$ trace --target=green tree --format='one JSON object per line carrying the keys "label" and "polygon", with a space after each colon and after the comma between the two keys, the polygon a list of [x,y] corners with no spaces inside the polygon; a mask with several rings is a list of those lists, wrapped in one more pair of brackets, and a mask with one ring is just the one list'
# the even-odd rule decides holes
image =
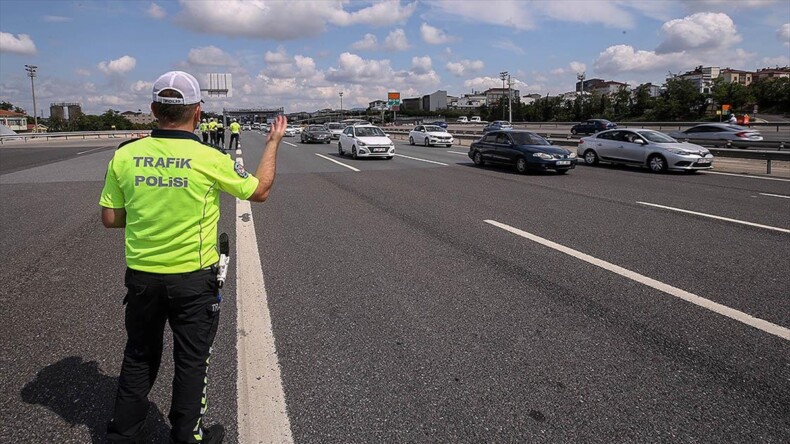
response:
{"label": "green tree", "polygon": [[730,104],[736,110],[742,110],[748,104],[753,102],[753,98],[750,93],[749,89],[745,86],[734,82],[728,82],[722,77],[715,79],[711,91],[711,95],[718,108],[724,104]]}
{"label": "green tree", "polygon": [[704,114],[707,105],[705,95],[699,92],[698,88],[691,81],[683,79],[671,79],[666,82],[666,87],[657,101],[655,109],[655,118],[668,121],[677,120],[695,120],[700,118]]}
{"label": "green tree", "polygon": [[779,78],[777,79],[762,79],[749,85],[749,90],[755,99],[762,112],[767,112],[790,113],[790,78]]}
{"label": "green tree", "polygon": [[650,108],[651,110],[653,100],[650,96],[650,85],[644,84],[637,87],[634,93],[634,99],[630,107],[629,115],[632,117],[639,118],[645,115]]}

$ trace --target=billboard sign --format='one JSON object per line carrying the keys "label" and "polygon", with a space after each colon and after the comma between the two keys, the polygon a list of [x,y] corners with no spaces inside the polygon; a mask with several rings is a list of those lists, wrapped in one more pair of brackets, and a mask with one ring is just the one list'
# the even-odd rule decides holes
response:
{"label": "billboard sign", "polygon": [[387,104],[388,108],[395,110],[400,106],[401,102],[400,97],[400,93],[398,92],[388,92],[388,99]]}

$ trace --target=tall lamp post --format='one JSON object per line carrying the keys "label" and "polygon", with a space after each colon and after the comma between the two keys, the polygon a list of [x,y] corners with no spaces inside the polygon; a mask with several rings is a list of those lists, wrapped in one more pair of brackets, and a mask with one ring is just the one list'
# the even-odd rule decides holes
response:
{"label": "tall lamp post", "polygon": [[512,124],[512,83],[510,75],[508,73],[508,80],[507,78],[508,84],[508,122]]}
{"label": "tall lamp post", "polygon": [[342,100],[344,92],[343,94],[342,90],[340,93],[339,91],[340,103],[340,119],[342,122],[343,118],[343,105]]}
{"label": "tall lamp post", "polygon": [[[505,81],[505,80],[509,78],[509,73],[506,71],[502,71],[504,72],[500,72],[500,79],[502,80],[503,84],[502,91],[503,89],[503,95],[504,97]],[[502,119],[504,120],[505,119],[505,115],[504,100],[501,100],[500,104],[501,103],[503,107],[503,115]]]}
{"label": "tall lamp post", "polygon": [[581,93],[580,102],[580,117],[583,121],[584,117],[583,113],[584,91],[584,81],[586,77],[586,73],[584,72],[580,72],[582,73],[577,74],[577,78],[580,82],[580,95]]}
{"label": "tall lamp post", "polygon": [[31,84],[33,101],[34,117],[34,128],[33,132],[38,132],[37,115],[37,107],[35,95],[34,79],[36,75],[37,66],[33,65],[25,65],[25,70],[27,71],[27,75],[31,78]]}

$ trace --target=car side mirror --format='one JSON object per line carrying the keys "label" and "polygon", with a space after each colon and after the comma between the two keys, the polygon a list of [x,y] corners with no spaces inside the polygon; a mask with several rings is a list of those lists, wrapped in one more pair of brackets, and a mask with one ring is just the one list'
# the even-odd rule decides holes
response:
{"label": "car side mirror", "polygon": [[645,140],[641,139],[637,139],[635,142],[641,145],[645,145],[648,143]]}

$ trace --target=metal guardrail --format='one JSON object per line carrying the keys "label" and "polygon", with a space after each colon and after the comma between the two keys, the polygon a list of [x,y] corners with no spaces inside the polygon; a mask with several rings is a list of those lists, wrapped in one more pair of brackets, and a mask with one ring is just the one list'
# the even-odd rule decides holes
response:
{"label": "metal guardrail", "polygon": [[150,134],[150,130],[131,130],[127,131],[100,131],[68,132],[36,133],[9,135],[4,135],[0,136],[0,144],[7,142],[14,141],[45,140],[60,139],[69,140],[82,139],[80,140],[110,138],[122,138],[141,137]]}
{"label": "metal guardrail", "polygon": [[[714,156],[729,158],[736,158],[766,161],[766,173],[771,175],[772,161],[786,161],[790,162],[790,150],[781,151],[748,150],[727,148],[708,148]],[[557,138],[553,137],[547,137],[554,145],[566,147],[577,147],[579,139],[564,137]],[[477,135],[461,134],[454,134],[454,138],[459,146],[469,146],[471,142],[479,139],[482,133]],[[392,128],[386,128],[386,133],[401,136],[408,136],[409,130],[405,130]],[[722,141],[718,141],[720,145]]]}

